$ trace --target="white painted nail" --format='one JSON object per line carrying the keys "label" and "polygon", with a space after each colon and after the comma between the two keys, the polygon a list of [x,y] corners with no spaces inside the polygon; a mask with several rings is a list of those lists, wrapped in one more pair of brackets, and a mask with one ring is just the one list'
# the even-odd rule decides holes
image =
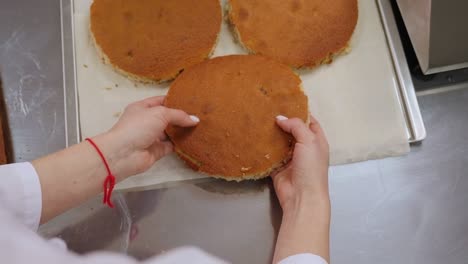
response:
{"label": "white painted nail", "polygon": [[288,118],[282,115],[278,115],[277,117],[276,115],[276,119],[280,121],[283,121],[288,119]]}
{"label": "white painted nail", "polygon": [[200,123],[200,120],[197,116],[193,115],[191,115],[189,116],[191,120],[198,123],[199,121]]}

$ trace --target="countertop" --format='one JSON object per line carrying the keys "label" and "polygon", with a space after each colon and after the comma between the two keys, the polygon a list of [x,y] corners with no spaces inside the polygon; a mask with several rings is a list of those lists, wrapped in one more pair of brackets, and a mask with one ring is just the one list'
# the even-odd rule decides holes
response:
{"label": "countertop", "polygon": [[[331,249],[332,263],[466,263],[468,258],[468,211],[465,206],[468,199],[468,132],[468,85],[454,89],[450,87],[423,93],[418,97],[428,136],[422,144],[413,146],[407,156],[332,167],[330,171],[330,188],[332,203]],[[81,253],[102,249],[125,252],[140,259],[183,245],[194,245],[234,263],[268,263],[271,259],[274,243],[281,219],[281,211],[269,181],[234,183],[210,180],[200,183],[187,183],[173,188],[115,194],[119,209],[113,210],[102,206],[100,197],[92,199],[82,206],[70,211],[41,227],[41,232],[45,237],[60,236],[67,242],[70,249]],[[0,0],[0,71],[2,76],[15,162],[31,160],[64,147],[66,142],[63,106],[62,50],[60,35],[60,0],[29,1],[23,0],[14,1]]]}

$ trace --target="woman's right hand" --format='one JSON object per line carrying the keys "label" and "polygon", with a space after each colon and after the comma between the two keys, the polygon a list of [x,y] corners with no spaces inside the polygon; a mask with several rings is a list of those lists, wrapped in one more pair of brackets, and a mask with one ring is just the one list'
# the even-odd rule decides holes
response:
{"label": "woman's right hand", "polygon": [[283,211],[283,217],[277,240],[273,263],[277,263],[290,256],[302,253],[312,253],[325,259],[321,263],[329,262],[329,236],[330,214],[330,203],[328,189],[329,148],[325,135],[317,121],[311,116],[311,123],[307,127],[302,120],[296,118],[288,119],[279,115],[276,122],[284,131],[292,134],[296,141],[292,160],[284,170],[272,176],[275,189]]}
{"label": "woman's right hand", "polygon": [[285,169],[272,176],[276,192],[283,211],[295,210],[302,202],[321,201],[328,202],[328,179],[329,157],[329,147],[325,135],[318,122],[314,117],[310,116],[310,123],[308,126],[301,120],[297,118],[288,119],[282,116],[277,116],[277,123],[284,131],[293,135],[296,141],[292,160]]}

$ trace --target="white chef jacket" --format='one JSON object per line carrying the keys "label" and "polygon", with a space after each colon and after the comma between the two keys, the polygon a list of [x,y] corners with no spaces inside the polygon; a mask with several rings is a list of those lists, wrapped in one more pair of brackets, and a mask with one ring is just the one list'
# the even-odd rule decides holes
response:
{"label": "white chef jacket", "polygon": [[[47,240],[36,234],[39,224],[42,207],[41,187],[38,176],[33,166],[29,163],[19,163],[0,166],[0,254],[2,263],[16,263],[20,264],[39,263],[96,264],[100,263],[119,264],[168,264],[183,263],[206,264],[215,264],[228,263],[193,247],[185,247],[173,250],[159,256],[140,262],[126,255],[102,251],[84,255],[79,255],[67,250],[65,243],[58,238]],[[282,264],[328,264],[325,260],[319,256],[307,253],[287,257],[279,263]]]}

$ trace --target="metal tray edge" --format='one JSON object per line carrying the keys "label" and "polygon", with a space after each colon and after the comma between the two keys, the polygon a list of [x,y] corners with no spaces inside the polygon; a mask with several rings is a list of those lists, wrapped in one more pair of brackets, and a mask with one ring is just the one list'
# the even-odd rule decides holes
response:
{"label": "metal tray edge", "polygon": [[427,135],[417,99],[415,89],[413,84],[399,34],[389,1],[390,0],[376,0],[378,5],[381,17],[394,66],[395,71],[398,79],[400,89],[399,96],[402,101],[402,106],[410,133],[409,138],[409,143],[418,143],[425,139]]}
{"label": "metal tray edge", "polygon": [[63,78],[65,122],[66,144],[67,147],[77,143],[81,141],[80,129],[78,92],[77,87],[76,73],[75,46],[73,10],[74,9],[73,0],[60,0],[61,28],[62,52]]}

